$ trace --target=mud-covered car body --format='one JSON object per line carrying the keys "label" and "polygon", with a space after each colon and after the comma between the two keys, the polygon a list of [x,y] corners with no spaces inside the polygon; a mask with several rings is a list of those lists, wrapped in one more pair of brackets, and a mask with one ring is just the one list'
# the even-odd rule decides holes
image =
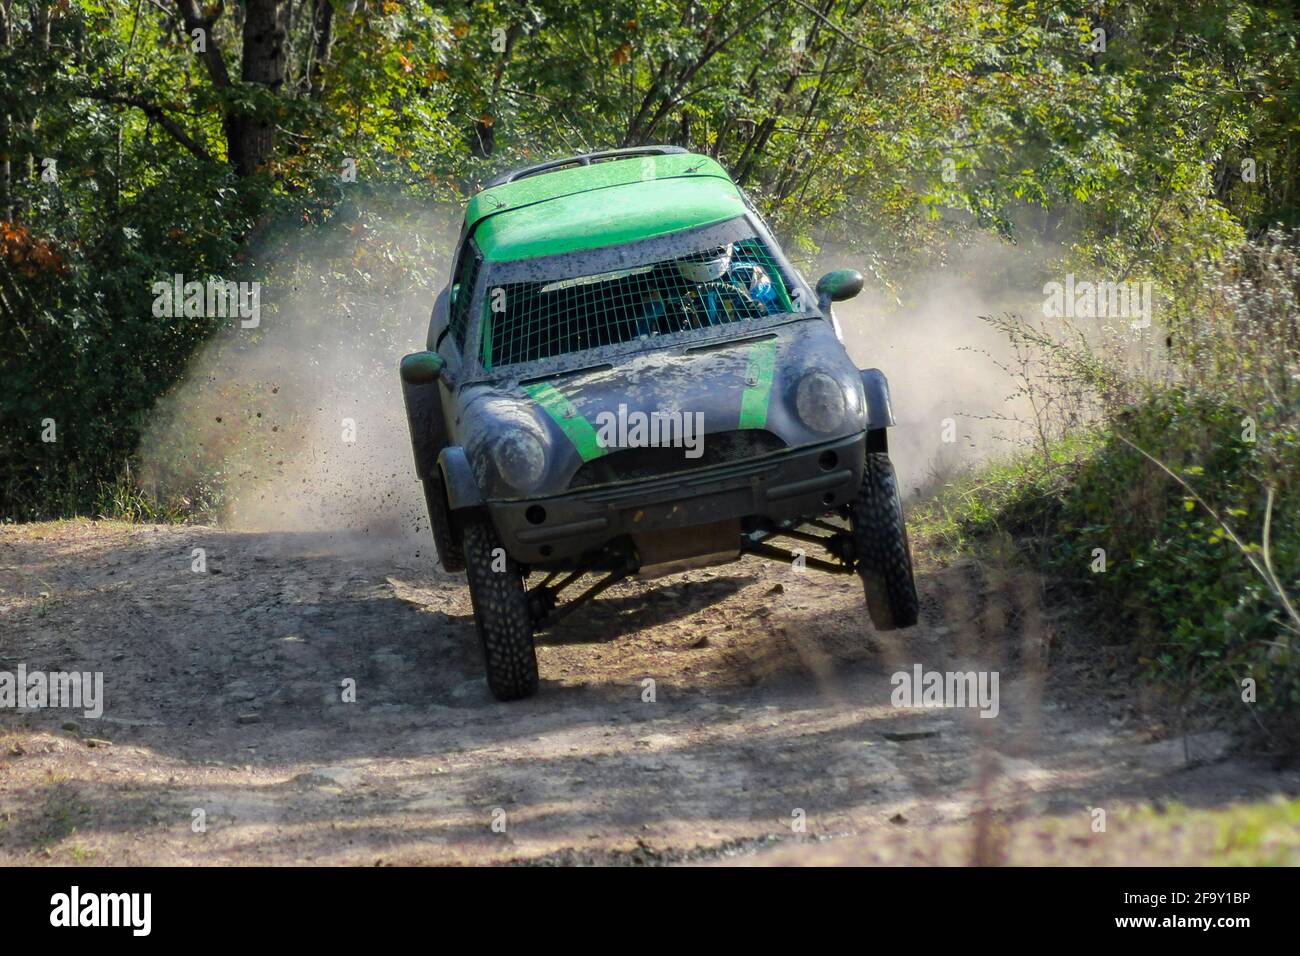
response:
{"label": "mud-covered car body", "polygon": [[[418,476],[422,479],[435,542],[445,570],[466,570],[491,687],[502,700],[530,695],[538,684],[532,633],[629,573],[653,574],[733,560],[747,552],[792,559],[821,570],[860,572],[877,627],[908,626],[916,620],[916,599],[899,495],[886,452],[885,429],[894,424],[887,383],[879,370],[858,370],[844,349],[830,304],[858,293],[863,277],[849,269],[828,273],[813,290],[786,259],[759,215],[718,162],[671,146],[577,156],[510,173],[488,183],[468,204],[449,283],[436,300],[425,349],[402,359],[401,376]],[[587,571],[607,571],[607,579],[560,607],[558,593]],[[779,534],[825,549],[825,557],[777,550],[768,541]],[[546,577],[529,588],[533,571]]]}
{"label": "mud-covered car body", "polygon": [[[652,540],[671,530],[757,516],[780,522],[820,513],[849,499],[860,482],[865,432],[893,424],[886,381],[877,370],[858,371],[842,347],[825,296],[820,299],[785,259],[763,222],[716,162],[690,153],[638,154],[593,168],[581,166],[486,189],[472,201],[463,227],[454,275],[475,276],[466,307],[467,315],[489,317],[493,292],[527,281],[555,281],[646,266],[701,249],[757,238],[786,287],[792,310],[704,328],[664,333],[486,368],[483,359],[484,320],[454,328],[450,286],[438,297],[426,345],[446,362],[436,383],[404,384],[419,477],[440,482],[451,514],[485,508],[512,558],[531,566],[588,564],[593,567],[675,553],[681,546]],[[597,424],[602,413],[620,414],[623,421],[703,414],[702,455],[687,457],[696,449],[602,447]],[[548,205],[575,197],[561,179],[579,179],[584,202],[597,190],[611,220],[586,224],[589,233],[617,244],[555,252],[576,241],[547,230]],[[797,391],[804,376],[816,372],[830,376],[842,389],[844,413],[828,432],[812,428],[798,414]],[[502,471],[492,446],[519,429],[538,439],[544,459],[544,474],[521,487]],[[641,193],[639,207],[677,210],[640,223],[620,205],[629,189]],[[512,236],[477,242],[475,236],[496,218]],[[668,234],[629,238],[667,228]]]}

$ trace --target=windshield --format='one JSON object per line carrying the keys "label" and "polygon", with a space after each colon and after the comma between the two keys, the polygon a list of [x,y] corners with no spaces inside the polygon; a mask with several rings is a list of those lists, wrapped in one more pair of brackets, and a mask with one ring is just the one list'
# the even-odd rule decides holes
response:
{"label": "windshield", "polygon": [[[763,240],[745,223],[741,231],[731,227],[723,237],[729,241],[703,246],[688,241],[658,246],[659,256],[675,245],[679,254],[603,271],[588,271],[594,264],[619,265],[626,257],[586,258],[565,268],[548,269],[548,260],[539,260],[528,269],[529,281],[497,281],[489,275],[483,295],[483,331],[478,350],[483,367],[489,370],[626,343],[805,311],[797,302],[806,297],[784,272]],[[710,229],[696,240],[715,241],[719,235]]]}

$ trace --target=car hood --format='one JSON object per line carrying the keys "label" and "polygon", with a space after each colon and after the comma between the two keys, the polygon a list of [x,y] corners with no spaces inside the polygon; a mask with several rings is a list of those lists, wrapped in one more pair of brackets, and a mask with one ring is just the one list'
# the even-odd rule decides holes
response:
{"label": "car hood", "polygon": [[[818,318],[797,321],[725,340],[644,351],[588,370],[550,377],[467,386],[462,396],[461,439],[481,486],[490,497],[536,497],[566,491],[582,464],[626,448],[666,442],[684,443],[686,459],[700,457],[690,443],[707,447],[710,436],[761,429],[774,437],[765,447],[796,447],[824,442],[862,431],[866,426],[866,405],[859,373],[826,320]],[[492,441],[511,428],[526,428],[543,442],[547,455],[546,478],[526,496],[509,487],[508,476],[496,475],[491,452]],[[818,370],[838,383],[844,396],[845,415],[832,431],[814,431],[799,417],[795,395],[802,378]]]}

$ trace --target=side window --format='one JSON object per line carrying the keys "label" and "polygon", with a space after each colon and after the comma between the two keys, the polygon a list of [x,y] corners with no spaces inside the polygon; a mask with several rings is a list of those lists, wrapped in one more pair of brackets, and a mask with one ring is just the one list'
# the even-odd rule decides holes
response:
{"label": "side window", "polygon": [[463,251],[458,273],[451,287],[449,308],[450,312],[449,328],[450,333],[458,348],[463,352],[468,328],[469,308],[481,262],[481,256],[472,243],[468,243]]}

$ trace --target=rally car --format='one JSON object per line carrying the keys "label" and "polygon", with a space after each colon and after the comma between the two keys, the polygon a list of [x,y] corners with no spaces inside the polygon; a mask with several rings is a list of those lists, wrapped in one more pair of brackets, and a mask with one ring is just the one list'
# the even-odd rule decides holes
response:
{"label": "rally car", "polygon": [[[441,565],[449,572],[466,572],[490,690],[502,701],[531,696],[539,684],[533,635],[629,575],[651,576],[758,555],[862,578],[870,620],[878,630],[912,626],[919,616],[909,545],[886,436],[894,422],[887,381],[879,369],[858,370],[847,354],[830,304],[857,295],[864,279],[853,269],[829,272],[811,289],[784,256],[757,211],[717,161],[676,147],[656,146],[577,155],[513,171],[492,179],[468,203],[448,285],[436,299],[425,349],[403,357],[400,372],[416,465]],[[559,595],[593,572],[601,577],[566,602]],[[777,537],[796,543],[793,551],[772,543]]]}

